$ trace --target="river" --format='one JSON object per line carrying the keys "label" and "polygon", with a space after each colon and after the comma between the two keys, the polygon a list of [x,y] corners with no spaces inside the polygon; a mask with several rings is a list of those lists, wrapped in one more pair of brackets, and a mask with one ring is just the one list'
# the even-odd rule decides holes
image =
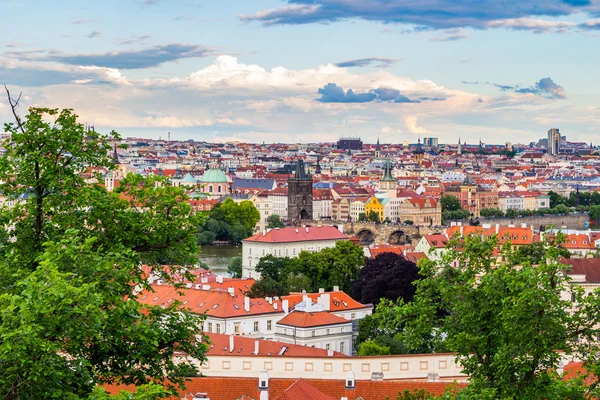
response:
{"label": "river", "polygon": [[201,247],[200,260],[208,265],[209,268],[214,272],[220,273],[227,272],[227,268],[232,258],[242,255],[242,245],[207,245]]}

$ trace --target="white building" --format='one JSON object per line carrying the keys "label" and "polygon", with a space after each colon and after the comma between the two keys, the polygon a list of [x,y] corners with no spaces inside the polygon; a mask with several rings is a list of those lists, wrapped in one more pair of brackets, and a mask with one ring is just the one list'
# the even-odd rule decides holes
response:
{"label": "white building", "polygon": [[[334,247],[337,240],[348,240],[349,238],[333,226],[316,226],[311,227],[296,227],[278,228],[269,230],[265,230],[242,241],[242,278],[260,278],[260,274],[255,271],[255,268],[261,258],[269,254],[279,257],[296,257],[302,251],[319,251],[324,248],[329,247]],[[261,211],[261,219],[263,215]]]}
{"label": "white building", "polygon": [[329,305],[329,294],[323,294],[319,299],[321,303],[313,303],[311,299],[305,297],[304,301],[296,305],[295,310],[277,322],[276,326],[275,339],[277,341],[294,344],[309,346],[326,350],[332,350],[348,355],[352,355],[352,340],[353,336],[352,321],[343,318],[327,312],[325,312]]}

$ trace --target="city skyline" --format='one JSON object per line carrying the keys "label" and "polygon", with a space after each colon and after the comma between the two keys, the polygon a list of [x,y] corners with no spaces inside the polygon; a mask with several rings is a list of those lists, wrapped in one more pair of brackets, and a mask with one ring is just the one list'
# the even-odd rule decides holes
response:
{"label": "city skyline", "polygon": [[[23,94],[21,115],[29,105],[74,108],[84,121],[102,130],[115,129],[124,137],[166,138],[169,131],[173,140],[273,142],[333,142],[342,136],[360,136],[367,144],[379,137],[382,143],[416,142],[416,137],[437,137],[441,143],[456,143],[459,137],[469,143],[530,143],[545,137],[550,128],[558,128],[570,141],[595,142],[600,114],[600,85],[591,79],[600,56],[590,51],[598,40],[600,4],[596,1],[547,0],[543,2],[519,2],[519,7],[498,7],[486,0],[479,7],[441,0],[420,4],[407,0],[370,1],[330,0],[278,0],[209,2],[154,0],[85,4],[68,0],[58,5],[35,1],[0,0],[0,13],[9,17],[0,44],[0,82]],[[9,122],[11,117],[6,101],[0,103],[0,122]],[[26,19],[36,30],[19,29]]]}

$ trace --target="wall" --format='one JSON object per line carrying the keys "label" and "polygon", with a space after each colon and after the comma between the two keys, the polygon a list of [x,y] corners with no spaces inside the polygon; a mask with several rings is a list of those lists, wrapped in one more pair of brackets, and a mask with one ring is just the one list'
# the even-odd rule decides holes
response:
{"label": "wall", "polygon": [[348,371],[353,371],[356,380],[369,380],[373,372],[382,372],[385,379],[427,379],[428,374],[433,373],[438,374],[440,378],[450,380],[467,378],[461,372],[461,368],[455,364],[453,355],[449,353],[441,354],[407,355],[364,357],[309,357],[255,356],[210,356],[207,362],[200,368],[203,375],[216,376],[257,377],[261,371],[268,371],[270,378],[290,378],[288,377],[311,379],[343,379]]}
{"label": "wall", "polygon": [[[548,228],[553,225],[557,228],[565,226],[570,229],[584,229],[584,222],[589,222],[589,216],[586,212],[581,214],[557,215],[537,216],[517,218],[506,218],[490,219],[480,218],[479,220],[481,224],[487,224],[505,226],[511,225],[520,226],[520,224],[527,224],[527,226],[533,225],[534,230],[538,230],[542,225]],[[468,225],[469,221],[462,220],[463,225]]]}

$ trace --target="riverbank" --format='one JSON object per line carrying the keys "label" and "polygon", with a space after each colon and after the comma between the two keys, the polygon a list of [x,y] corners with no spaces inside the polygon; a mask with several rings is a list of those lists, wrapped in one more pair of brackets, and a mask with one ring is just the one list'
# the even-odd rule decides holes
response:
{"label": "riverbank", "polygon": [[201,253],[198,259],[207,265],[211,271],[219,273],[226,273],[228,265],[233,258],[242,254],[242,245],[222,244],[216,244],[212,245],[207,245],[201,246]]}

